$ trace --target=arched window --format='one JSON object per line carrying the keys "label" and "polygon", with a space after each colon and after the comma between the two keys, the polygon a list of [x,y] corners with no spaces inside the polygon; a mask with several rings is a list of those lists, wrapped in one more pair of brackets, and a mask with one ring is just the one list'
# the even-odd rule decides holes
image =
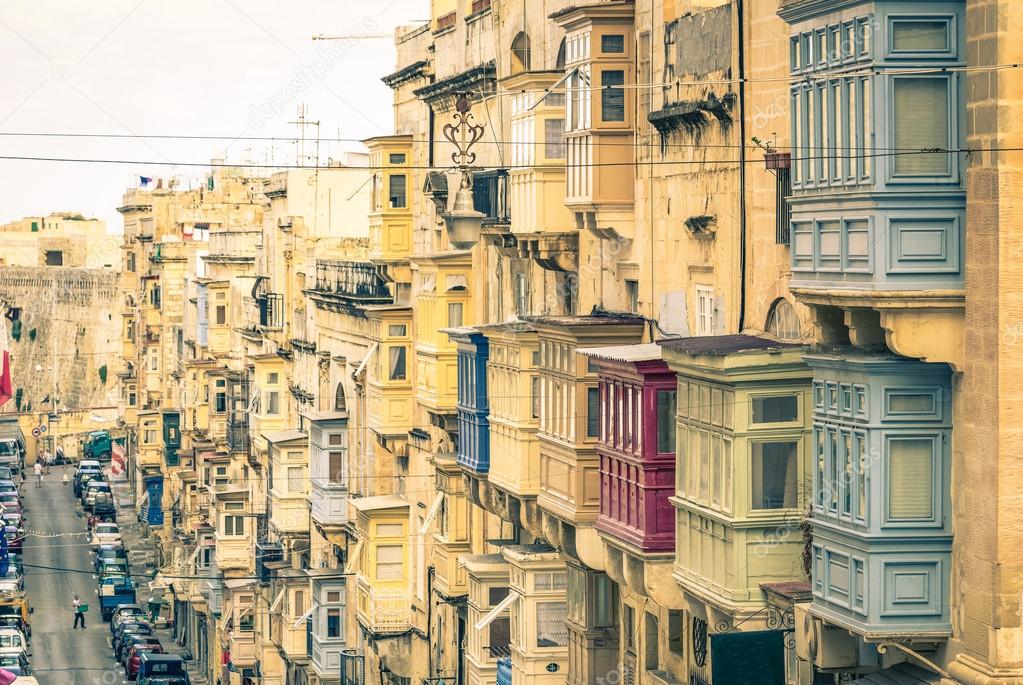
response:
{"label": "arched window", "polygon": [[334,410],[340,412],[347,411],[347,404],[345,392],[343,384],[339,382],[336,389],[334,404]]}
{"label": "arched window", "polygon": [[779,298],[772,305],[767,318],[766,330],[771,336],[784,341],[795,341],[800,339],[801,335],[799,318],[792,304],[783,298]]}
{"label": "arched window", "polygon": [[528,36],[525,32],[519,32],[512,41],[511,50],[512,54],[511,69],[512,74],[530,70],[531,56],[530,40]]}
{"label": "arched window", "polygon": [[555,68],[559,71],[564,71],[566,64],[566,40],[563,38],[560,43],[557,55]]}

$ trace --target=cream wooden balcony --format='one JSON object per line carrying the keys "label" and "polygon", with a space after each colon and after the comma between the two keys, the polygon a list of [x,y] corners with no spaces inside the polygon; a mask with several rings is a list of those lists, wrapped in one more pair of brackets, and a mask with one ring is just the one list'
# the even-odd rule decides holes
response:
{"label": "cream wooden balcony", "polygon": [[257,655],[255,633],[251,631],[247,632],[243,632],[236,629],[228,633],[228,648],[232,663],[237,666],[242,667],[251,667],[256,663]]}
{"label": "cream wooden balcony", "polygon": [[304,659],[306,655],[306,643],[307,633],[305,621],[301,621],[296,628],[295,623],[298,617],[293,617],[280,614],[271,615],[270,624],[270,639],[282,655],[289,659]]}
{"label": "cream wooden balcony", "polygon": [[404,632],[410,627],[411,617],[412,593],[406,590],[397,590],[375,589],[365,577],[360,576],[358,580],[357,601],[357,619],[368,632],[378,635]]}

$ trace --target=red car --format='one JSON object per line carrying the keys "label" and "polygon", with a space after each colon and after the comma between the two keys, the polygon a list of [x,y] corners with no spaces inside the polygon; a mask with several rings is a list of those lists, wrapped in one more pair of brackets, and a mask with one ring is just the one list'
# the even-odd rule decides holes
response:
{"label": "red car", "polygon": [[137,679],[140,663],[140,656],[142,652],[156,653],[160,654],[165,653],[162,647],[158,641],[153,641],[139,644],[132,647],[125,664],[125,672],[129,679],[133,680]]}

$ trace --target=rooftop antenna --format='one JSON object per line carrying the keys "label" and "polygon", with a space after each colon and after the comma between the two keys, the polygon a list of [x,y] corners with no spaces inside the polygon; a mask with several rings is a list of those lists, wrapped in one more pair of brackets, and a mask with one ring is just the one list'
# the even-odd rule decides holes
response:
{"label": "rooftop antenna", "polygon": [[315,163],[318,167],[319,161],[319,131],[320,121],[311,121],[306,118],[307,112],[306,105],[303,103],[298,106],[298,116],[296,121],[287,122],[297,126],[299,130],[299,136],[296,141],[297,151],[296,157],[298,166],[303,166],[309,162],[305,152],[306,132],[306,127],[313,126],[316,128],[316,136]]}

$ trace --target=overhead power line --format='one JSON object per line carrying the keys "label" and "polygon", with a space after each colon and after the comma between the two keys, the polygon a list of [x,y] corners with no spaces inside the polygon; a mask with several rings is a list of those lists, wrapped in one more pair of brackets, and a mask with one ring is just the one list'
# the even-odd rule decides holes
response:
{"label": "overhead power line", "polygon": [[[328,170],[333,167],[316,164],[275,164],[211,162],[178,162],[166,160],[154,160],[56,157],[27,155],[0,155],[0,160],[95,164],[106,164],[142,166],[247,168],[274,170],[295,169]],[[1015,152],[1023,149],[1018,147],[1002,148],[922,149],[898,152],[883,152],[855,155],[835,155],[799,156],[798,160],[861,159],[906,156],[942,154],[971,154],[975,152]],[[650,166],[678,166],[720,164],[763,164],[763,159],[708,159],[704,160],[658,160],[590,163],[567,165],[574,168]],[[563,170],[567,167],[563,164],[481,165],[472,168],[478,171],[497,169]],[[400,168],[412,170],[446,171],[450,166],[411,165]],[[356,168],[371,171],[394,171],[392,166],[367,166]]]}

